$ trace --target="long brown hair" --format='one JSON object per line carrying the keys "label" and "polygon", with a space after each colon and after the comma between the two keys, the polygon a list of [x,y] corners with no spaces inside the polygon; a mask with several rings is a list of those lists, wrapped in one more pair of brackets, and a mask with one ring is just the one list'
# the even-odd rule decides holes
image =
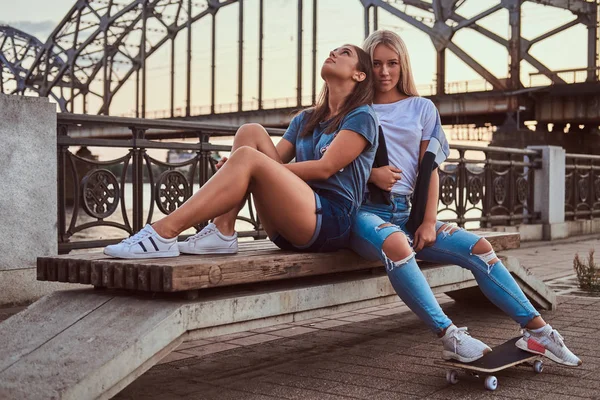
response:
{"label": "long brown hair", "polygon": [[[372,103],[374,95],[374,87],[371,58],[368,53],[363,50],[359,47],[354,45],[349,45],[356,51],[358,58],[356,69],[361,72],[365,73],[365,80],[356,83],[354,88],[350,94],[346,97],[340,110],[330,121],[325,129],[325,133],[333,133],[340,125],[344,117],[351,111],[359,106]],[[301,136],[311,135],[320,122],[323,122],[329,113],[329,90],[327,84],[324,84],[315,106],[307,110],[307,120],[301,133]]]}

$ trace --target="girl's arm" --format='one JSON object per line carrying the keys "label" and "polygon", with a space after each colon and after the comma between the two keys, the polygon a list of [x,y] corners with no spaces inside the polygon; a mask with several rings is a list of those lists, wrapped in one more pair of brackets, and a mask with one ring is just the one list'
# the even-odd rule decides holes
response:
{"label": "girl's arm", "polygon": [[286,167],[304,181],[317,180],[326,180],[340,170],[348,165],[359,156],[369,143],[365,137],[351,130],[344,129],[339,132],[328,148],[321,159],[301,162],[297,162],[292,164],[285,164]]}
{"label": "girl's arm", "polygon": [[[435,227],[437,219],[437,212],[439,197],[439,177],[438,170],[436,169],[432,172],[429,189],[424,219],[422,223],[415,232],[414,236],[413,247],[416,252],[420,251],[424,247],[428,246],[434,243],[436,239],[436,234]],[[420,162],[426,150],[430,140],[420,142],[420,153],[419,162]]]}
{"label": "girl's arm", "polygon": [[276,149],[281,159],[283,164],[288,164],[295,156],[295,146],[287,140],[282,139],[276,144]]}

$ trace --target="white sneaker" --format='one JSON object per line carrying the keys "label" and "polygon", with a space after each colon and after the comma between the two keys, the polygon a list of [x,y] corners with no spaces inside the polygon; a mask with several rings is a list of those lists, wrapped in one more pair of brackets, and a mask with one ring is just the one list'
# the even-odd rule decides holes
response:
{"label": "white sneaker", "polygon": [[576,355],[567,348],[561,335],[548,324],[539,332],[535,332],[527,329],[523,330],[523,337],[516,342],[516,346],[521,349],[536,354],[543,355],[556,362],[568,366],[579,366],[583,363]]}
{"label": "white sneaker", "polygon": [[444,348],[442,353],[442,357],[447,360],[452,359],[467,363],[472,362],[480,358],[484,355],[492,351],[492,349],[481,341],[470,336],[466,327],[458,328],[454,325],[447,328],[445,335],[441,338]]}
{"label": "white sneaker", "polygon": [[223,235],[219,230],[214,223],[210,223],[196,234],[188,238],[183,242],[178,242],[179,252],[186,254],[234,254],[238,252],[238,247],[237,232],[230,236]]}
{"label": "white sneaker", "polygon": [[151,225],[147,224],[142,230],[128,238],[117,244],[105,247],[104,252],[106,255],[119,258],[132,259],[175,257],[180,255],[177,245],[177,238],[169,239],[165,239],[158,235]]}

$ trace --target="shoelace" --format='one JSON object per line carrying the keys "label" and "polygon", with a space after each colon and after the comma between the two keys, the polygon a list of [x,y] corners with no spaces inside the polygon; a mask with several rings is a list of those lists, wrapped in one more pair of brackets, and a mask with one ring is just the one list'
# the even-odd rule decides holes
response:
{"label": "shoelace", "polygon": [[555,343],[559,344],[562,347],[564,347],[564,339],[561,334],[557,331],[553,329],[550,334],[550,335]]}
{"label": "shoelace", "polygon": [[217,231],[213,228],[206,228],[206,227],[201,230],[201,231],[194,235],[186,239],[186,241],[193,242],[191,241],[195,241],[201,238],[202,237],[206,236],[211,233],[215,232]]}
{"label": "shoelace", "polygon": [[[553,329],[552,330],[549,335],[553,341],[562,347],[566,346],[565,345],[564,342],[564,338],[557,330]],[[527,331],[526,329],[522,329],[521,332],[524,336],[532,336],[531,332]]]}
{"label": "shoelace", "polygon": [[152,234],[150,231],[144,229],[132,236],[124,240],[123,243],[128,244],[135,244],[143,240],[148,237]]}
{"label": "shoelace", "polygon": [[457,353],[457,346],[462,340],[462,336],[465,335],[470,335],[467,327],[460,327],[462,328],[458,328],[452,332],[451,337],[454,341],[454,352]]}

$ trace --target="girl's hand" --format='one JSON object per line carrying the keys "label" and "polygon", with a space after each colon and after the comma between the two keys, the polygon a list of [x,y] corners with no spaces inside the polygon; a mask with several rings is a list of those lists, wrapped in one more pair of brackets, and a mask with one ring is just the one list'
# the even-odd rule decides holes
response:
{"label": "girl's hand", "polygon": [[216,167],[216,169],[219,170],[225,163],[228,159],[228,157],[223,157],[217,162]]}
{"label": "girl's hand", "polygon": [[387,191],[391,191],[393,186],[397,181],[401,179],[401,170],[393,166],[385,166],[383,167],[373,168],[370,175],[369,182],[374,184],[381,189]]}
{"label": "girl's hand", "polygon": [[435,243],[436,237],[435,223],[429,223],[423,222],[416,231],[414,235],[413,244],[413,248],[417,253],[425,247],[428,247]]}

